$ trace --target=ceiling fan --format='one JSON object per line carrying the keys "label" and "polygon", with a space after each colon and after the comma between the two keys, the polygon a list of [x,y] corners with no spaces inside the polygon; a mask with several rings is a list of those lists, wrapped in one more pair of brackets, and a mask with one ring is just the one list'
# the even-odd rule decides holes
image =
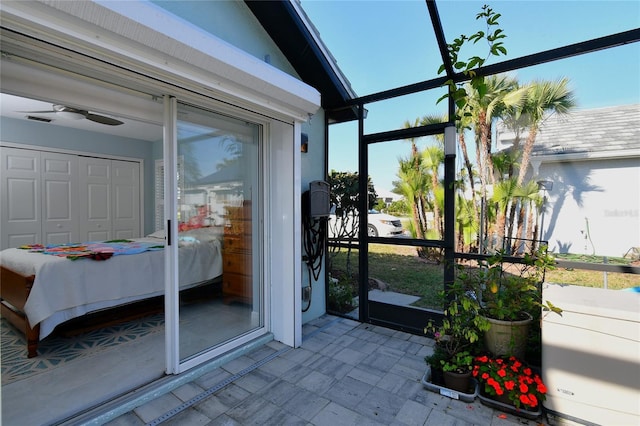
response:
{"label": "ceiling fan", "polygon": [[94,122],[106,125],[113,126],[124,124],[123,122],[106,116],[90,113],[89,111],[61,105],[52,105],[52,110],[44,111],[18,111],[20,112],[32,114],[55,114],[59,117],[65,119],[74,120],[87,119]]}

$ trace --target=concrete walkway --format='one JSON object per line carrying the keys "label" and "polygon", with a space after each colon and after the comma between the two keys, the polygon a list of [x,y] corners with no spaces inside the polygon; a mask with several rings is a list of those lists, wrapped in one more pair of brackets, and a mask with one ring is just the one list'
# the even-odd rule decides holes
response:
{"label": "concrete walkway", "polygon": [[538,425],[542,420],[530,421],[491,409],[477,402],[467,403],[452,399],[424,389],[421,380],[425,370],[424,357],[432,352],[433,341],[426,338],[333,316],[325,316],[304,326],[303,346],[294,350],[277,342],[270,342],[226,364],[107,423],[112,426],[154,424],[173,425],[402,425]]}

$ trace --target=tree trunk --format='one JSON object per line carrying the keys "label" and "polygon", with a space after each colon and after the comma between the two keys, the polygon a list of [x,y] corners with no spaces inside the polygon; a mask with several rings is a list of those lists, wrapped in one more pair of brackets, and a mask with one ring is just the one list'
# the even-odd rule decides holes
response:
{"label": "tree trunk", "polygon": [[529,130],[529,134],[523,148],[520,166],[517,183],[522,186],[527,171],[530,160],[531,155],[537,134],[538,129],[536,125],[532,125]]}

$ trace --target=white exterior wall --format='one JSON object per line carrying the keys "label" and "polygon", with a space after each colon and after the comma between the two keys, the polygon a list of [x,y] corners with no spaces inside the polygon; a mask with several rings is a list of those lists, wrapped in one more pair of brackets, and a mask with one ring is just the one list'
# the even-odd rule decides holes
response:
{"label": "white exterior wall", "polygon": [[[262,60],[248,54],[145,1],[112,2],[108,1],[84,2],[51,1],[33,2],[3,1],[2,14],[3,25],[14,30],[88,56],[155,79],[147,81],[124,74],[112,75],[112,70],[108,65],[91,73],[147,93],[160,95],[177,89],[185,96],[193,92],[253,111],[286,123],[298,132],[284,133],[271,146],[271,154],[279,158],[288,155],[286,167],[271,170],[267,179],[271,188],[289,188],[289,195],[276,211],[267,212],[266,217],[274,226],[271,234],[265,235],[266,273],[273,272],[268,265],[282,265],[276,278],[267,276],[270,300],[279,300],[287,309],[271,309],[278,318],[272,318],[271,329],[276,339],[293,346],[300,345],[300,322],[301,240],[299,231],[301,173],[299,147],[301,126],[308,121],[309,116],[317,113],[320,103],[320,94],[313,88]],[[95,66],[92,60],[84,61],[81,56],[61,58],[52,53],[48,61],[63,61],[59,64],[70,69]],[[21,81],[17,74],[13,87],[23,85],[25,92],[16,89],[13,94],[28,95],[29,80]],[[319,118],[314,124],[314,134],[322,131],[324,124]],[[317,298],[318,302],[324,310],[323,299]],[[282,251],[283,246],[292,246],[291,250]],[[281,148],[289,148],[289,153],[280,152]]]}
{"label": "white exterior wall", "polygon": [[540,165],[539,178],[553,180],[553,188],[549,195],[548,207],[544,217],[544,231],[541,238],[549,240],[549,248],[555,252],[564,253],[591,254],[622,257],[631,247],[640,247],[640,158],[627,158],[548,163]]}

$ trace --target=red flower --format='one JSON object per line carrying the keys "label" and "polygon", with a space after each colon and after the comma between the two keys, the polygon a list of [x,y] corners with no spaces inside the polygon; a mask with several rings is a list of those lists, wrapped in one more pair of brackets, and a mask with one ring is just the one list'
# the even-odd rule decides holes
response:
{"label": "red flower", "polygon": [[486,356],[476,357],[476,364],[473,370],[474,374],[482,388],[483,393],[490,395],[505,395],[514,404],[517,409],[523,406],[534,408],[538,406],[544,400],[547,389],[539,375],[534,372],[531,368],[525,366],[521,361],[514,357],[504,358],[491,358]]}

